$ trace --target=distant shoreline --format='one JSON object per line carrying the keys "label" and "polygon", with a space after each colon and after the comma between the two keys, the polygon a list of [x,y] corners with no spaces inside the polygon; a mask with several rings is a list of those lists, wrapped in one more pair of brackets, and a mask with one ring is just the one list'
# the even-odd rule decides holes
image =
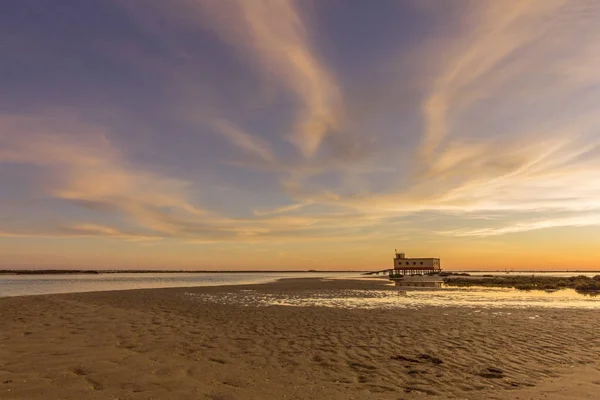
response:
{"label": "distant shoreline", "polygon": [[365,271],[347,270],[70,270],[47,269],[43,270],[0,270],[0,275],[63,275],[86,274],[96,275],[103,274],[144,273],[191,273],[206,274],[213,273],[224,274],[255,273],[341,273],[359,273]]}
{"label": "distant shoreline", "polygon": [[[1,269],[0,275],[63,275],[86,274],[94,275],[105,274],[121,274],[130,273],[134,274],[151,273],[172,273],[209,274],[213,273],[218,274],[269,273],[360,273],[371,272],[371,270],[316,270],[312,269],[306,270],[89,270],[85,269],[81,270],[55,269]],[[574,274],[587,273],[600,273],[600,270],[515,270],[511,271],[495,270],[444,270],[444,272],[455,273],[479,273],[500,274],[505,275],[530,273],[534,274],[555,273],[570,273]]]}

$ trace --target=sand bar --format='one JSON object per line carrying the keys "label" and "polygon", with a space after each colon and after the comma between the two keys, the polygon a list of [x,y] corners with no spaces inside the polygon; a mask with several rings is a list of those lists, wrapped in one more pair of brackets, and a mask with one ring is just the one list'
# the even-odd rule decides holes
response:
{"label": "sand bar", "polygon": [[316,291],[348,289],[365,290],[390,288],[381,281],[294,279],[271,284],[228,287],[178,288],[0,298],[0,399],[411,399],[415,398],[512,399],[576,399],[594,398],[600,396],[600,314],[595,310],[527,309],[484,310],[438,307],[387,310],[221,304],[211,300],[225,294],[231,296],[249,290],[272,296],[283,293],[304,296]]}

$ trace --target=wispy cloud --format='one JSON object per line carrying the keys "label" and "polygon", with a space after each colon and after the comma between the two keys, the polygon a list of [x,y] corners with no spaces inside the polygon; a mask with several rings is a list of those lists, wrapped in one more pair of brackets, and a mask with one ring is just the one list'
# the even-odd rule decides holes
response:
{"label": "wispy cloud", "polygon": [[[443,41],[444,49],[422,61],[441,60],[439,73],[433,78],[422,106],[424,121],[423,139],[419,147],[400,153],[418,166],[414,175],[395,169],[403,184],[386,185],[375,193],[368,184],[357,190],[351,184],[363,173],[354,169],[342,168],[332,163],[296,168],[282,182],[283,187],[293,200],[332,207],[352,219],[354,212],[369,215],[373,226],[381,225],[393,218],[424,212],[446,212],[456,216],[455,225],[469,224],[459,213],[543,211],[547,215],[534,222],[513,220],[512,225],[501,229],[489,228],[496,234],[554,227],[578,226],[585,217],[555,218],[555,212],[566,211],[583,214],[600,207],[594,196],[600,189],[599,168],[600,143],[596,133],[600,127],[595,117],[598,95],[594,90],[600,83],[600,73],[584,66],[594,65],[597,57],[593,49],[600,36],[594,28],[600,8],[592,3],[576,3],[560,0],[546,2],[524,1],[516,3],[487,1],[471,3],[455,42]],[[393,157],[381,161],[372,171],[383,171],[398,168]],[[451,232],[475,232],[469,227]],[[325,181],[320,178],[327,174],[336,178]],[[581,46],[572,46],[578,40]]]}
{"label": "wispy cloud", "polygon": [[188,183],[131,165],[119,150],[113,146],[102,129],[82,122],[69,115],[60,114],[44,116],[0,116],[0,162],[31,165],[39,168],[36,175],[45,177],[37,190],[49,196],[78,203],[89,208],[97,208],[119,211],[143,227],[162,232],[170,232],[173,228],[168,216],[180,214],[197,217],[203,214],[203,210],[194,205],[188,198]]}
{"label": "wispy cloud", "polygon": [[[502,2],[486,1],[470,4],[471,8],[467,11],[475,17],[468,21],[473,27],[467,36],[453,47],[454,54],[448,56],[449,60],[442,64],[443,69],[433,82],[431,92],[423,102],[423,112],[426,124],[426,129],[421,152],[426,157],[431,157],[452,128],[452,123],[457,111],[469,106],[475,100],[492,94],[484,92],[486,81],[505,77],[505,70],[510,70],[510,57],[514,56],[537,40],[545,38],[553,24],[552,13],[557,11],[567,2],[563,0],[552,0],[541,2],[530,0],[515,2]],[[489,78],[492,73],[496,73],[496,77]]]}
{"label": "wispy cloud", "polygon": [[315,52],[311,43],[310,31],[295,1],[291,0],[270,1],[266,0],[246,1],[242,0],[222,1],[199,0],[195,2],[183,1],[169,2],[167,7],[169,14],[178,15],[178,22],[184,21],[189,27],[210,26],[227,42],[231,44],[258,68],[265,80],[293,96],[296,101],[298,108],[290,139],[307,158],[314,155],[325,137],[338,130],[342,105],[340,89],[332,74],[324,65]]}
{"label": "wispy cloud", "polygon": [[46,227],[38,226],[33,229],[6,229],[0,230],[0,237],[25,238],[30,238],[34,237],[41,238],[106,238],[129,241],[152,241],[159,240],[160,236],[148,235],[144,235],[137,232],[125,232],[113,227],[90,224],[81,224],[79,225],[52,226]]}
{"label": "wispy cloud", "polygon": [[215,125],[219,132],[226,136],[230,141],[232,143],[244,152],[268,164],[273,164],[275,161],[275,156],[267,143],[259,138],[260,137],[253,136],[243,130],[238,126],[223,120],[215,121]]}
{"label": "wispy cloud", "polygon": [[597,55],[592,49],[600,37],[594,27],[600,8],[592,2],[572,2],[561,0],[502,2],[484,1],[473,4],[461,27],[462,32],[453,43],[446,41],[439,73],[433,80],[422,106],[425,125],[423,140],[419,149],[423,168],[411,190],[429,194],[421,204],[432,209],[446,207],[467,212],[478,210],[546,210],[546,218],[536,222],[522,221],[501,229],[465,230],[471,232],[500,234],[556,226],[578,226],[583,218],[558,219],[553,217],[554,210],[567,210],[584,213],[599,206],[592,196],[600,187],[596,172],[600,166],[592,155],[598,153],[597,123],[594,110],[598,97],[591,89],[600,83],[600,74],[584,66],[594,65]]}
{"label": "wispy cloud", "polygon": [[[410,152],[401,153],[417,165],[416,173],[402,185],[389,185],[381,191],[349,191],[348,185],[311,185],[311,173],[292,175],[283,185],[294,199],[368,213],[376,225],[395,217],[424,212],[446,212],[456,216],[455,225],[469,225],[460,214],[535,211],[545,212],[545,216],[534,222],[513,220],[511,225],[501,229],[489,228],[495,234],[564,226],[579,226],[586,217],[556,218],[554,213],[565,210],[582,214],[600,207],[594,196],[600,189],[597,157],[600,153],[595,107],[599,96],[593,89],[600,84],[600,73],[585,67],[594,64],[597,57],[592,49],[600,36],[593,28],[600,9],[592,3],[580,4],[559,0],[544,2],[477,2],[469,8],[455,42],[443,41],[443,56],[431,55],[424,62],[441,59],[440,70],[432,81],[422,107],[425,125],[422,142],[412,158]],[[485,229],[449,230],[464,236],[464,232],[487,233]],[[406,173],[398,170],[398,177],[407,178]],[[597,219],[589,219],[591,226],[597,223]],[[571,45],[579,39],[580,46]],[[345,171],[347,176],[356,171]]]}
{"label": "wispy cloud", "polygon": [[[200,208],[192,199],[190,183],[172,178],[159,172],[156,165],[149,167],[132,163],[125,154],[113,145],[104,129],[84,122],[66,113],[31,116],[4,115],[0,117],[0,164],[24,165],[32,168],[30,185],[41,196],[62,200],[74,207],[82,207],[89,211],[89,215],[74,217],[63,215],[64,220],[38,221],[35,226],[11,225],[10,221],[4,224],[1,235],[16,237],[100,237],[125,240],[153,240],[171,238],[193,243],[243,242],[298,241],[316,241],[337,238],[352,240],[362,237],[361,229],[371,224],[367,215],[358,215],[348,220],[346,213],[320,213],[296,215],[284,215],[292,211],[299,211],[309,203],[300,203],[271,210],[257,211],[249,218],[236,218]],[[220,124],[221,129],[231,129],[228,133],[237,144],[247,151],[271,161],[270,153],[246,134],[228,125]],[[98,212],[104,214],[112,223],[96,223],[91,216]]]}
{"label": "wispy cloud", "polygon": [[445,235],[460,237],[485,237],[502,235],[550,228],[573,227],[600,226],[600,213],[595,213],[572,217],[562,218],[547,217],[532,221],[522,222],[518,222],[514,224],[499,227],[475,228],[465,228],[440,232]]}
{"label": "wispy cloud", "polygon": [[261,210],[263,211],[256,210],[255,209],[254,214],[260,216],[278,214],[290,212],[299,210],[309,205],[311,203],[295,203],[297,204],[292,204],[277,208],[269,210]]}

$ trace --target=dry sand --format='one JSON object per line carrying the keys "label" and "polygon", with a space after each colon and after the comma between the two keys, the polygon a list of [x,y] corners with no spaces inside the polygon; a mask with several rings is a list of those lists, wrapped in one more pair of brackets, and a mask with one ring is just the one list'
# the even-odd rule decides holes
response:
{"label": "dry sand", "polygon": [[[0,399],[411,399],[415,398],[514,399],[600,399],[600,315],[597,311],[548,309],[505,310],[500,314],[457,308],[428,307],[420,309],[362,310],[316,307],[260,307],[216,304],[185,293],[214,294],[250,289],[238,287],[162,289],[0,298]],[[257,292],[306,294],[315,289],[382,288],[380,281],[343,281],[288,280],[273,284],[252,286]]]}

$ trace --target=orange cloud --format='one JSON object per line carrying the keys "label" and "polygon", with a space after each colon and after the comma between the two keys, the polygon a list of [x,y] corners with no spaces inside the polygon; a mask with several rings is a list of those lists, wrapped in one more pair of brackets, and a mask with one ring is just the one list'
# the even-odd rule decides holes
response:
{"label": "orange cloud", "polygon": [[196,217],[202,215],[203,211],[190,202],[187,197],[188,182],[170,178],[130,165],[121,152],[110,143],[102,129],[84,123],[68,115],[40,116],[0,116],[0,162],[8,162],[35,165],[47,173],[42,190],[57,198],[78,202],[91,206],[110,208],[118,210],[131,217],[140,225],[161,232],[173,232],[174,227],[161,208],[173,208],[174,212]]}

